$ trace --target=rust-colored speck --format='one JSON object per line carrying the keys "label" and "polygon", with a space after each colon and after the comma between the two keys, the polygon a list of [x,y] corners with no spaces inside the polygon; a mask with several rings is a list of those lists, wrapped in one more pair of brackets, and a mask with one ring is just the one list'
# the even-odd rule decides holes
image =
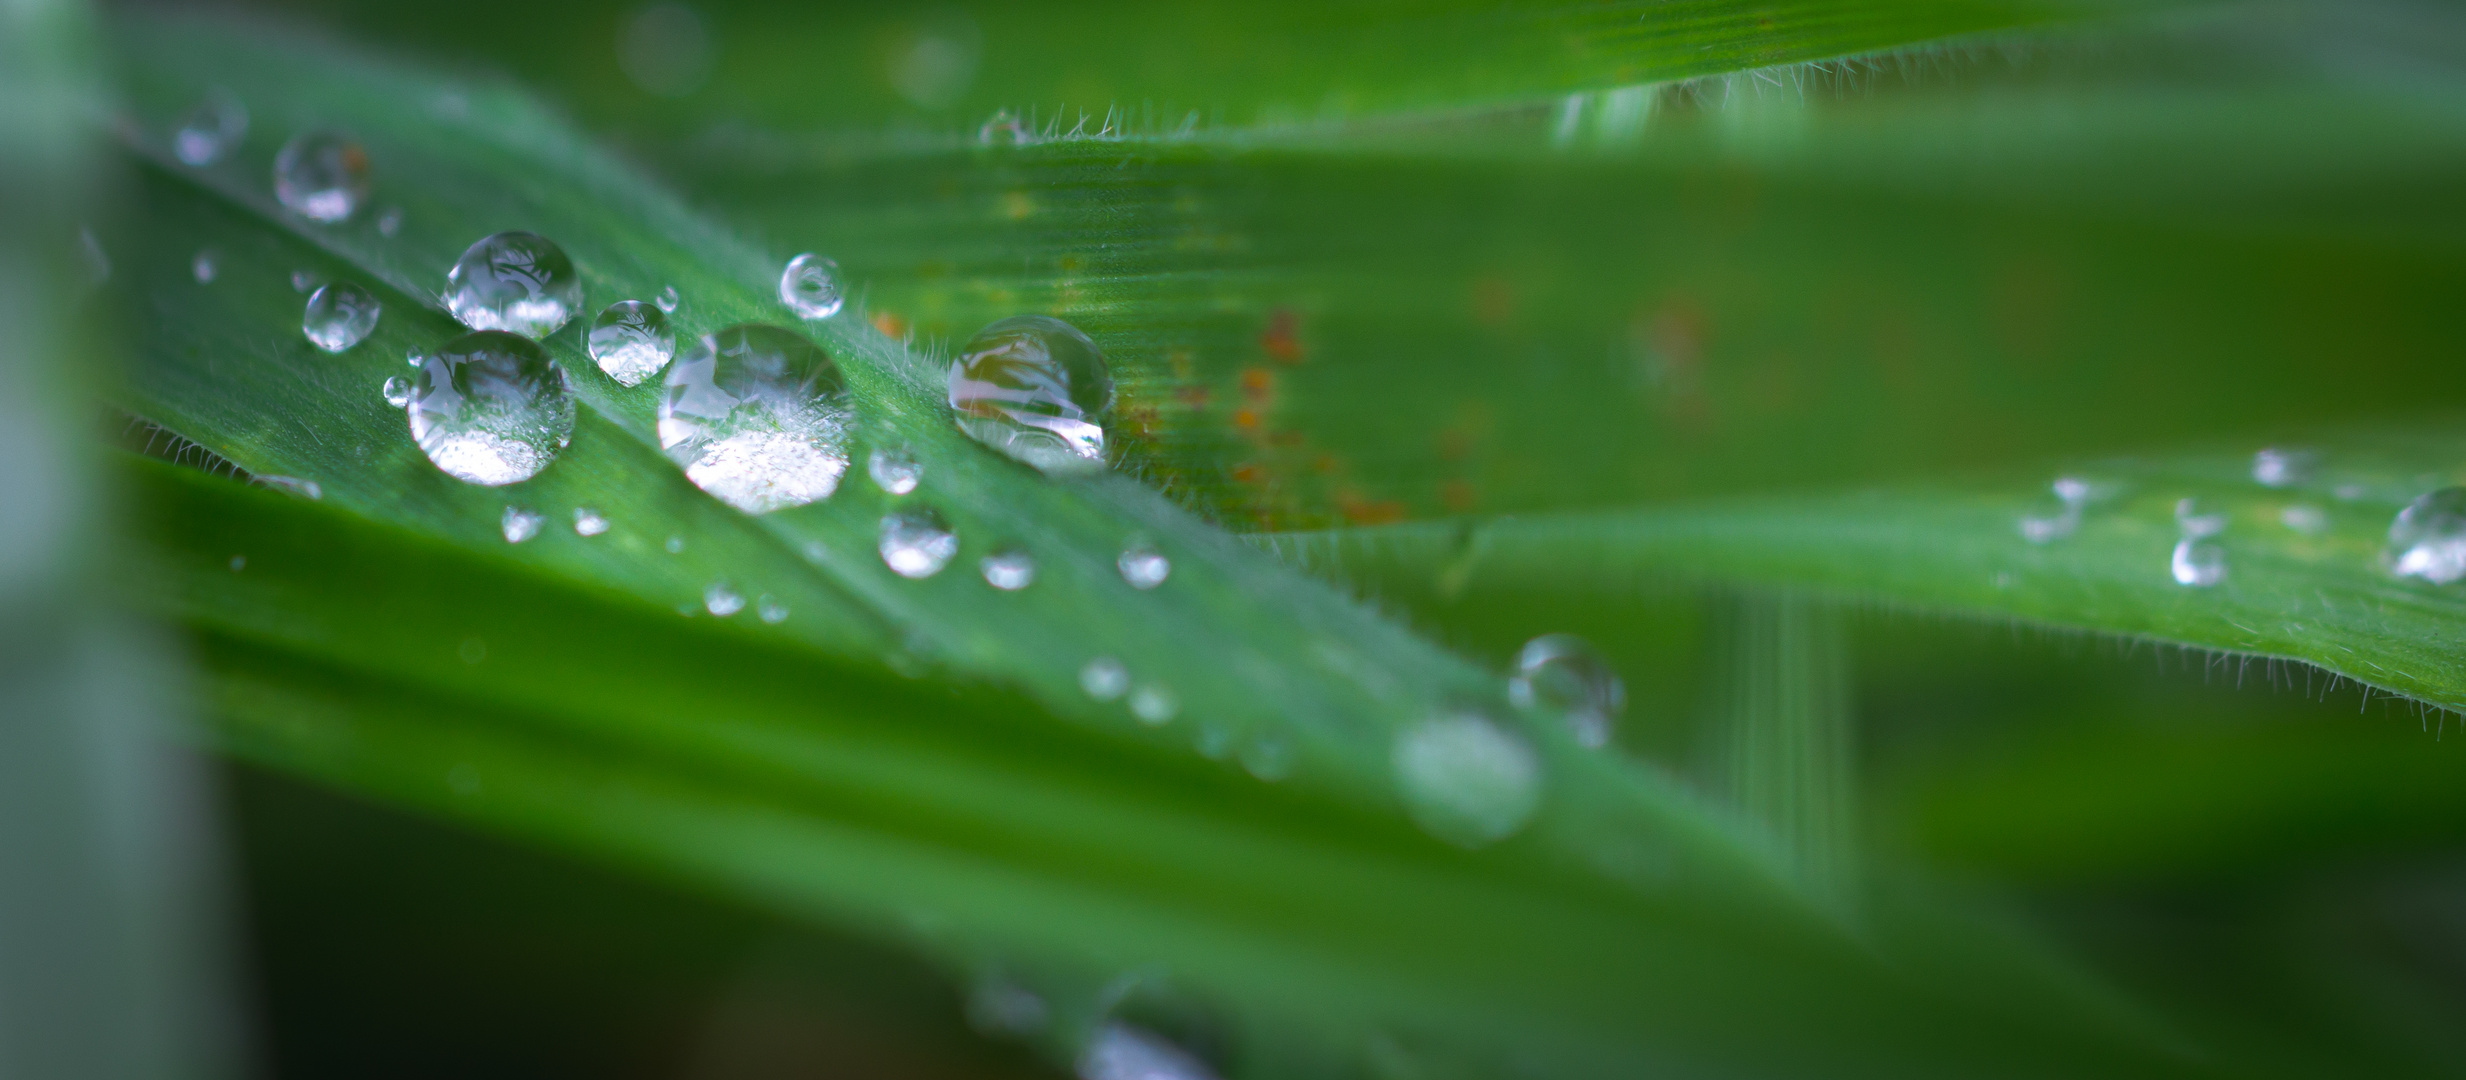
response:
{"label": "rust-colored speck", "polygon": [[1361,526],[1390,524],[1402,521],[1406,516],[1406,507],[1398,500],[1368,500],[1350,490],[1337,493],[1338,511],[1351,524]]}
{"label": "rust-colored speck", "polygon": [[1440,494],[1443,503],[1451,513],[1469,513],[1478,507],[1478,491],[1471,482],[1461,479],[1450,479],[1442,485]]}
{"label": "rust-colored speck", "polygon": [[1232,420],[1235,427],[1246,432],[1254,432],[1262,425],[1262,419],[1257,411],[1249,408],[1238,409],[1233,415]]}
{"label": "rust-colored speck", "polygon": [[1313,459],[1311,467],[1314,472],[1324,475],[1331,475],[1339,469],[1339,461],[1334,455],[1326,453],[1320,453]]}
{"label": "rust-colored speck", "polygon": [[1301,446],[1305,440],[1305,436],[1302,432],[1295,430],[1287,430],[1273,433],[1270,437],[1270,444],[1279,447],[1292,448]]}
{"label": "rust-colored speck", "polygon": [[1268,325],[1260,337],[1261,349],[1272,359],[1283,364],[1296,364],[1305,359],[1306,353],[1299,336],[1300,322],[1298,315],[1290,309],[1280,308],[1271,314]]}
{"label": "rust-colored speck", "polygon": [[1193,412],[1204,411],[1209,407],[1212,397],[1211,389],[1203,385],[1185,385],[1176,388],[1175,395],[1186,408]]}
{"label": "rust-colored speck", "polygon": [[1516,308],[1516,299],[1512,283],[1503,276],[1494,274],[1481,277],[1473,283],[1470,306],[1475,318],[1484,325],[1496,327],[1506,324],[1513,318]]}
{"label": "rust-colored speck", "polygon": [[1240,385],[1246,399],[1254,403],[1261,403],[1273,394],[1275,380],[1273,372],[1265,368],[1254,367],[1243,369],[1240,374]]}
{"label": "rust-colored speck", "polygon": [[877,311],[871,314],[870,322],[875,329],[887,337],[897,340],[904,340],[910,328],[910,324],[905,319],[889,311]]}
{"label": "rust-colored speck", "polygon": [[1245,462],[1234,465],[1231,471],[1233,477],[1237,482],[1247,485],[1256,486],[1265,485],[1267,478],[1266,471],[1256,463]]}
{"label": "rust-colored speck", "polygon": [[1168,352],[1168,360],[1176,380],[1187,381],[1193,377],[1195,357],[1188,347],[1175,347]]}

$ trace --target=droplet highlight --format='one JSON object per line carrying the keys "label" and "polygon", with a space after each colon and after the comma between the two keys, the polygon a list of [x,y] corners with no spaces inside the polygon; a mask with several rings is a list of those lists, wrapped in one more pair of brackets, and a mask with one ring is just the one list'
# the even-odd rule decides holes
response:
{"label": "droplet highlight", "polygon": [[662,446],[698,487],[742,511],[758,514],[826,499],[835,491],[849,464],[847,444],[853,413],[841,372],[826,353],[797,333],[771,326],[739,325],[702,338],[678,357],[668,372],[658,414],[658,432]]}
{"label": "droplet highlight", "polygon": [[1565,633],[1541,635],[1527,642],[1517,655],[1515,673],[1508,683],[1509,699],[1520,708],[1539,709],[1563,717],[1577,743],[1592,749],[1609,745],[1618,718],[1626,706],[1626,687],[1606,660],[1582,638]]}
{"label": "droplet highlight", "polygon": [[376,327],[382,310],[380,302],[363,288],[348,282],[337,282],[320,288],[308,299],[303,316],[303,332],[310,342],[327,353],[342,353],[363,341]]}
{"label": "droplet highlight", "polygon": [[583,537],[592,537],[600,535],[608,531],[610,524],[607,518],[594,509],[586,507],[575,508],[572,514],[572,528],[577,535]]}
{"label": "droplet highlight", "polygon": [[893,572],[910,579],[928,578],[940,572],[957,553],[959,540],[939,514],[929,508],[917,508],[884,515],[879,524],[879,552],[884,562]]}
{"label": "droplet highlight", "polygon": [[730,617],[742,610],[746,602],[744,598],[725,583],[715,583],[706,588],[704,595],[704,607],[712,615],[718,617]]}
{"label": "droplet highlight", "polygon": [[2435,584],[2449,584],[2466,576],[2466,487],[2447,487],[2419,496],[2397,514],[2388,533],[2388,556],[2392,571],[2401,577],[2416,577]]}
{"label": "droplet highlight", "polygon": [[790,612],[784,603],[767,594],[760,597],[756,606],[757,614],[761,621],[767,624],[777,624],[785,621]]}
{"label": "droplet highlight", "polygon": [[1135,589],[1150,590],[1164,583],[1172,570],[1168,557],[1150,547],[1142,545],[1125,550],[1117,557],[1117,568],[1123,579]]}
{"label": "droplet highlight", "polygon": [[519,544],[533,539],[540,532],[544,519],[541,514],[528,509],[509,505],[502,512],[500,524],[503,537],[509,544]]}
{"label": "droplet highlight", "polygon": [[1128,704],[1133,715],[1143,723],[1152,726],[1167,724],[1179,714],[1179,699],[1170,688],[1160,683],[1150,683],[1141,686],[1131,693]]}
{"label": "droplet highlight", "polygon": [[408,409],[411,434],[429,459],[447,474],[473,484],[496,486],[527,480],[547,467],[569,442],[575,419],[575,404],[564,375],[533,340],[501,331],[484,331],[463,336],[424,358],[413,377]]}
{"label": "droplet highlight", "polygon": [[1516,833],[1532,816],[1539,806],[1541,781],[1540,761],[1524,740],[1476,712],[1459,711],[1442,714],[1398,732],[1393,746],[1392,763],[1398,786],[1410,814],[1422,828],[1443,840],[1468,848],[1484,846]]}
{"label": "droplet highlight", "polygon": [[1120,660],[1107,656],[1100,656],[1089,660],[1079,671],[1078,680],[1083,691],[1098,702],[1111,701],[1120,698],[1128,689],[1129,673]]}
{"label": "droplet highlight", "polygon": [[2203,588],[2216,586],[2226,580],[2227,562],[2224,549],[2214,542],[2186,536],[2177,543],[2170,557],[2170,574],[2179,585]]}
{"label": "droplet highlight", "polygon": [[367,153],[360,143],[345,133],[330,129],[314,129],[298,134],[281,148],[274,163],[275,194],[280,205],[313,221],[330,224],[348,220],[365,201],[369,193],[371,167]]}
{"label": "droplet highlight", "polygon": [[915,491],[921,482],[923,467],[913,453],[904,447],[875,448],[868,457],[868,473],[879,488],[892,495],[905,495]]}
{"label": "droplet highlight", "polygon": [[2319,457],[2314,451],[2280,448],[2267,448],[2256,452],[2250,473],[2255,481],[2267,487],[2280,488],[2297,485],[2310,478]]}
{"label": "droplet highlight", "polygon": [[296,477],[266,474],[258,474],[251,479],[251,485],[312,501],[322,500],[322,488],[316,481]]}
{"label": "droplet highlight", "polygon": [[174,155],[183,163],[193,167],[202,167],[218,161],[239,145],[249,127],[249,114],[241,101],[229,92],[217,89],[209,92],[207,96],[183,116],[172,137]]}
{"label": "droplet highlight", "polygon": [[198,284],[210,284],[217,278],[219,271],[219,254],[210,249],[198,251],[193,257],[191,267],[193,277]]}
{"label": "droplet highlight", "polygon": [[609,305],[595,319],[586,339],[587,351],[601,370],[625,387],[637,386],[666,367],[675,354],[675,339],[664,314],[659,308],[641,301],[625,300]]}
{"label": "droplet highlight", "polygon": [[578,314],[583,299],[581,278],[564,250],[549,239],[529,232],[511,231],[494,234],[472,244],[448,272],[444,300],[452,316],[473,330],[502,330],[541,340]]}
{"label": "droplet highlight", "polygon": [[986,327],[964,345],[948,376],[948,399],[960,431],[1010,457],[1049,473],[1100,470],[1105,464],[1106,436],[1101,421],[1114,402],[1114,386],[1100,351],[1086,335],[1056,318],[1033,315],[1003,319]]}
{"label": "droplet highlight", "polygon": [[826,319],[838,314],[844,303],[839,277],[839,267],[832,259],[812,253],[795,255],[787,264],[779,281],[778,296],[795,314],[804,319]]}
{"label": "droplet highlight", "polygon": [[1217,1080],[1215,1073],[1200,1060],[1160,1036],[1121,1022],[1107,1022],[1089,1038],[1074,1065],[1078,1080]]}
{"label": "droplet highlight", "polygon": [[984,557],[980,563],[980,571],[984,580],[994,588],[1004,591],[1018,591],[1029,587],[1035,579],[1036,563],[1032,556],[1024,550],[1014,548],[1001,551]]}

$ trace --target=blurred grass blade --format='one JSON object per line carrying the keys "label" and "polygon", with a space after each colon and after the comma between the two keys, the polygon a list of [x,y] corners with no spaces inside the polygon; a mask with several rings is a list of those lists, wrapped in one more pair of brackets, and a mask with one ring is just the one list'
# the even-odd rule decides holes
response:
{"label": "blurred grass blade", "polygon": [[1725,654],[1717,659],[1721,674],[1714,713],[1721,784],[1734,805],[1773,832],[1808,889],[1839,905],[1855,904],[1857,871],[1855,797],[1856,776],[1848,689],[1847,646],[1836,612],[1797,595],[1748,593],[1726,597],[1717,624]]}

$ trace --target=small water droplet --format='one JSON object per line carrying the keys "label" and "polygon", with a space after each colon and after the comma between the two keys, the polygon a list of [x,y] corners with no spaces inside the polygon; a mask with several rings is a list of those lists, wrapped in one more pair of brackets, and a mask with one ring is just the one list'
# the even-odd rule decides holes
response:
{"label": "small water droplet", "polygon": [[879,552],[884,562],[897,574],[912,579],[928,578],[940,572],[957,552],[960,541],[936,511],[921,507],[885,515],[880,522]]}
{"label": "small water droplet", "polygon": [[322,499],[322,488],[316,481],[283,475],[259,474],[251,478],[252,485],[317,502]]}
{"label": "small water droplet", "polygon": [[758,514],[826,499],[834,492],[848,466],[847,434],[854,415],[840,370],[823,350],[794,332],[770,326],[740,325],[706,336],[679,355],[667,374],[657,416],[661,445],[698,487],[742,511]]}
{"label": "small water droplet", "polygon": [[757,613],[762,622],[769,624],[777,624],[783,622],[789,615],[789,609],[784,603],[769,595],[765,594],[759,598],[757,605]]}
{"label": "small water droplet", "polygon": [[210,284],[217,278],[219,269],[219,254],[211,249],[205,249],[197,252],[192,260],[192,273],[196,282],[200,284]]}
{"label": "small water droplet", "polygon": [[1216,1074],[1197,1058],[1152,1032],[1111,1020],[1091,1036],[1074,1065],[1078,1080],[1216,1080]]}
{"label": "small water droplet", "polygon": [[1205,721],[1200,724],[1193,746],[1201,756],[1210,760],[1223,760],[1232,753],[1234,732],[1228,727],[1215,721]]}
{"label": "small water droplet", "polygon": [[1099,656],[1088,661],[1080,670],[1078,678],[1082,690],[1097,701],[1112,701],[1122,696],[1128,690],[1129,674],[1122,662],[1109,656]]}
{"label": "small water droplet", "polygon": [[2170,573],[2178,584],[2191,587],[2211,587],[2223,582],[2227,573],[2226,553],[2218,544],[2186,535],[2174,548],[2170,560]]}
{"label": "small water droplet", "polygon": [[1023,549],[1011,548],[988,555],[980,563],[980,571],[985,581],[994,588],[1005,591],[1017,591],[1026,588],[1033,583],[1036,572],[1036,564],[1032,555]]}
{"label": "small water droplet", "polygon": [[2318,535],[2326,532],[2329,526],[2328,513],[2320,507],[2307,504],[2294,504],[2283,508],[2280,517],[2281,523],[2291,530],[2304,535]]}
{"label": "small water droplet", "polygon": [[314,129],[298,134],[283,146],[276,158],[273,172],[277,200],[285,207],[314,221],[329,224],[345,221],[363,204],[369,192],[371,167],[367,153],[360,143],[344,133],[330,129]]}
{"label": "small water droplet", "polygon": [[674,314],[680,303],[680,297],[678,291],[672,284],[663,288],[662,292],[654,298],[653,303],[663,314]]}
{"label": "small water droplet", "polygon": [[1150,683],[1141,686],[1129,696],[1129,708],[1140,721],[1151,726],[1161,725],[1170,722],[1179,712],[1179,700],[1170,688],[1160,683]]}
{"label": "small water droplet", "polygon": [[572,514],[572,527],[577,536],[590,537],[601,535],[609,529],[610,523],[606,518],[594,509],[587,507],[577,507]]}
{"label": "small water droplet", "polygon": [[1473,711],[1444,713],[1398,732],[1391,761],[1409,812],[1424,829],[1444,840],[1465,847],[1479,847],[1513,834],[1531,818],[1540,801],[1541,773],[1539,760],[1523,739]]}
{"label": "small water droplet", "polygon": [[1050,1009],[1039,995],[1007,979],[989,977],[978,982],[971,990],[966,1009],[969,1020],[978,1030],[989,1034],[1030,1035],[1043,1030],[1049,1019]]}
{"label": "small water droplet", "polygon": [[803,552],[808,561],[820,562],[826,559],[829,553],[828,545],[821,540],[810,540],[804,545]]}
{"label": "small water droplet", "polygon": [[2020,530],[2024,539],[2033,544],[2044,544],[2069,536],[2076,531],[2084,516],[2087,504],[2093,493],[2093,486],[2087,480],[2077,477],[2058,477],[2050,486],[2055,501],[2053,507],[2045,507],[2021,518]]}
{"label": "small water droplet", "polygon": [[2389,531],[2389,557],[2392,570],[2400,576],[2415,577],[2437,584],[2453,583],[2466,575],[2466,487],[2449,487],[2423,494],[2398,513]]}
{"label": "small water droplet", "polygon": [[582,281],[569,257],[557,244],[535,233],[512,231],[493,234],[470,245],[449,271],[443,299],[452,315],[473,330],[504,330],[536,339],[545,338],[579,313],[583,298]]}
{"label": "small water droplet", "polygon": [[1000,110],[979,126],[978,143],[985,146],[1008,146],[1025,145],[1033,139],[1020,119],[1008,110]]}
{"label": "small water droplet", "polygon": [[243,103],[230,92],[218,88],[208,92],[207,96],[184,115],[172,138],[174,154],[182,162],[195,168],[215,163],[240,143],[249,126],[249,115]]}
{"label": "small water droplet", "polygon": [[2297,449],[2267,448],[2256,452],[2250,471],[2255,481],[2267,487],[2280,488],[2300,484],[2310,477],[2319,456],[2313,451]]}
{"label": "small water droplet", "polygon": [[787,264],[779,281],[778,291],[781,301],[802,319],[827,319],[837,314],[844,306],[838,266],[832,259],[812,253],[795,255]]}
{"label": "small water droplet", "polygon": [[670,554],[680,554],[686,549],[686,541],[680,536],[671,536],[664,543],[665,550]]}
{"label": "small water droplet", "polygon": [[745,599],[724,582],[711,584],[704,592],[704,607],[711,615],[719,617],[730,617],[745,607]]}
{"label": "small water droplet", "polygon": [[1626,705],[1626,687],[1605,659],[1584,640],[1572,634],[1547,634],[1532,639],[1518,652],[1515,674],[1508,683],[1509,699],[1520,708],[1537,708],[1564,717],[1578,743],[1591,749],[1608,745],[1617,719]]}
{"label": "small water droplet", "polygon": [[1086,335],[1058,319],[1030,314],[999,320],[980,331],[963,347],[948,376],[948,399],[961,431],[1006,455],[1047,472],[1085,471],[1104,467],[1106,434],[1100,423],[1114,401],[1114,386],[1101,353]]}
{"label": "small water droplet", "polygon": [[230,557],[227,565],[232,572],[241,572],[245,567],[247,561],[245,555],[234,555]]}
{"label": "small water droplet", "polygon": [[604,372],[625,387],[635,387],[668,365],[675,352],[674,336],[661,309],[640,301],[622,300],[608,306],[596,317],[587,337],[587,352]]}
{"label": "small water droplet", "polygon": [[2224,513],[2201,513],[2197,498],[2185,498],[2178,501],[2175,510],[2175,516],[2182,535],[2189,539],[2199,539],[2217,535],[2227,527],[2230,518]]}
{"label": "small water droplet", "polygon": [[501,531],[506,542],[513,544],[523,543],[535,537],[540,532],[544,519],[542,515],[530,509],[509,505],[503,509],[501,517]]}
{"label": "small water droplet", "polygon": [[1170,559],[1151,547],[1140,545],[1126,550],[1117,557],[1117,567],[1124,580],[1136,589],[1149,590],[1161,585],[1171,573]]}
{"label": "small water droplet", "polygon": [[381,236],[388,238],[395,237],[399,232],[404,220],[404,210],[397,205],[383,210],[376,220],[375,225]]}
{"label": "small water droplet", "polygon": [[893,495],[905,495],[915,490],[920,484],[923,472],[922,463],[905,447],[884,447],[873,450],[868,459],[868,474],[882,490]]}
{"label": "small water droplet", "polygon": [[382,388],[383,396],[388,405],[397,408],[408,408],[412,395],[412,380],[404,376],[390,376],[385,381]]}
{"label": "small water droplet", "polygon": [[303,331],[312,344],[329,353],[340,353],[357,345],[373,331],[380,317],[381,305],[375,297],[357,285],[347,282],[338,282],[318,289],[306,303],[303,319]]}
{"label": "small water droplet", "polygon": [[413,380],[408,412],[411,432],[425,454],[445,473],[475,485],[498,486],[528,479],[547,467],[570,440],[575,420],[575,402],[563,374],[535,341],[500,331],[481,331],[456,339],[424,359]]}
{"label": "small water droplet", "polygon": [[322,275],[310,270],[295,270],[289,277],[290,283],[295,292],[306,294],[312,292],[326,282]]}
{"label": "small water droplet", "polygon": [[1282,736],[1270,734],[1257,737],[1243,747],[1239,757],[1243,768],[1257,779],[1271,783],[1283,780],[1292,774],[1294,762],[1293,744]]}

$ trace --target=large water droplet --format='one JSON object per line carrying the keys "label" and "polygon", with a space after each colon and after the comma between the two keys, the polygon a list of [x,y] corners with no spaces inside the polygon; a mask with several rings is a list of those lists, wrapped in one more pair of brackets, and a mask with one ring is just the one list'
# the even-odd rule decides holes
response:
{"label": "large water droplet", "polygon": [[217,161],[240,143],[249,125],[249,116],[243,102],[228,92],[216,88],[184,115],[172,138],[173,151],[179,160],[191,166],[202,167]]}
{"label": "large water droplet", "polygon": [[540,340],[576,316],[583,302],[582,282],[569,256],[554,242],[530,232],[510,231],[487,236],[471,245],[449,271],[444,300],[450,312],[463,324],[477,330],[505,330]]}
{"label": "large water droplet", "polygon": [[411,379],[403,376],[391,376],[386,379],[382,388],[383,396],[388,405],[397,408],[405,408],[409,405],[413,392]]}
{"label": "large water droplet", "polygon": [[306,303],[303,319],[303,330],[307,338],[320,349],[330,353],[340,353],[357,345],[373,331],[380,317],[381,305],[377,299],[359,286],[348,282],[338,282],[318,289]]}
{"label": "large water droplet", "polygon": [[734,615],[745,607],[745,598],[723,582],[709,585],[704,592],[704,606],[711,615],[724,618]]}
{"label": "large water droplet", "polygon": [[825,319],[836,315],[844,305],[837,264],[829,258],[811,253],[803,253],[792,258],[783,270],[778,289],[780,300],[802,319]]}
{"label": "large water droplet", "polygon": [[2173,578],[2180,585],[2205,588],[2221,584],[2227,575],[2227,562],[2224,550],[2216,543],[2186,535],[2174,548],[2170,558],[2170,571]]}
{"label": "large water droplet", "polygon": [[509,505],[504,508],[500,521],[502,535],[508,543],[519,544],[534,538],[540,531],[544,519],[542,515],[530,509]]}
{"label": "large water droplet", "polygon": [[668,365],[675,352],[674,336],[661,309],[640,301],[626,300],[611,304],[597,316],[587,337],[588,353],[606,374],[624,386],[635,387]]}
{"label": "large water droplet", "polygon": [[281,205],[312,220],[331,224],[348,219],[366,200],[370,185],[370,161],[364,148],[349,135],[330,129],[313,129],[296,135],[279,151],[274,164],[275,194]]}
{"label": "large water droplet", "polygon": [[1571,634],[1547,634],[1530,640],[1517,655],[1515,676],[1509,682],[1509,698],[1520,708],[1540,708],[1564,717],[1578,743],[1595,749],[1607,745],[1626,702],[1625,685],[1603,657],[1582,639]]}
{"label": "large water droplet", "polygon": [[1110,701],[1120,697],[1128,690],[1129,674],[1122,662],[1109,656],[1099,656],[1088,661],[1080,670],[1078,678],[1082,690],[1097,701]]}
{"label": "large water droplet", "polygon": [[1408,811],[1424,829],[1446,841],[1466,847],[1478,847],[1512,835],[1528,821],[1540,803],[1541,772],[1538,758],[1522,739],[1475,712],[1459,711],[1441,715],[1397,732],[1391,761]]}
{"label": "large water droplet", "polygon": [[2417,577],[2438,584],[2448,584],[2466,576],[2466,487],[2448,487],[2421,495],[2398,513],[2389,531],[2389,558],[2393,571],[2401,576]]}
{"label": "large water droplet", "polygon": [[577,536],[588,537],[597,536],[607,532],[610,522],[593,508],[581,507],[574,510],[572,516],[572,527]]}
{"label": "large water droplet", "polygon": [[1179,713],[1179,700],[1170,688],[1160,683],[1150,683],[1140,687],[1130,695],[1129,708],[1140,721],[1152,726],[1168,723]]}
{"label": "large water droplet", "polygon": [[564,375],[535,341],[500,331],[483,331],[458,338],[425,358],[414,377],[409,408],[410,431],[423,451],[443,472],[470,483],[492,486],[521,482],[546,468],[569,441],[575,420],[575,403]]}
{"label": "large water droplet", "polygon": [[1026,588],[1033,583],[1036,572],[1036,564],[1033,556],[1023,549],[1011,548],[988,555],[980,563],[980,571],[985,581],[994,588],[1005,591],[1017,591]]}
{"label": "large water droplet", "polygon": [[1160,1036],[1121,1022],[1107,1022],[1091,1036],[1074,1065],[1079,1080],[1216,1080],[1215,1074],[1203,1062]]}
{"label": "large water droplet", "polygon": [[1169,559],[1151,547],[1138,545],[1124,551],[1117,557],[1117,568],[1124,580],[1136,589],[1149,590],[1161,585],[1170,574],[1171,566]]}
{"label": "large water droplet", "polygon": [[2314,452],[2300,449],[2268,448],[2256,452],[2251,469],[2254,480],[2262,485],[2275,488],[2296,485],[2309,478],[2319,456]]}
{"label": "large water droplet", "polygon": [[932,577],[943,569],[959,549],[958,539],[938,513],[928,508],[920,507],[887,514],[880,520],[879,551],[885,564],[897,574],[912,579]]}
{"label": "large water droplet", "polygon": [[949,402],[961,431],[1010,457],[1049,472],[1083,471],[1104,466],[1105,434],[1100,422],[1114,400],[1114,386],[1100,352],[1087,336],[1056,318],[1031,315],[1004,319],[987,326],[965,345],[947,377]]}
{"label": "large water droplet", "polygon": [[848,468],[847,434],[852,416],[842,374],[827,354],[798,334],[774,326],[740,325],[706,336],[684,351],[669,369],[657,417],[661,445],[697,486],[744,512],[759,514],[828,498]]}
{"label": "large water droplet", "polygon": [[209,284],[215,280],[219,271],[219,255],[211,249],[205,249],[196,253],[192,260],[192,274],[198,284]]}
{"label": "large water droplet", "polygon": [[904,447],[874,449],[869,457],[868,472],[879,488],[892,495],[905,495],[915,490],[921,482],[923,466],[912,453]]}

